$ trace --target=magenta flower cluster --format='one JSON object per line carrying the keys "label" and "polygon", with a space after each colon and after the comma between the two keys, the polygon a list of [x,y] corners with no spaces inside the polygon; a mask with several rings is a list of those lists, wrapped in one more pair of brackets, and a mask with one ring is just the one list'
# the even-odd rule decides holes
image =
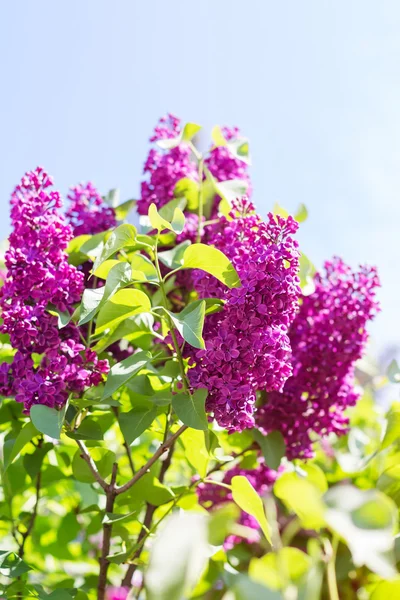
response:
{"label": "magenta flower cluster", "polygon": [[[141,197],[136,205],[139,215],[147,215],[149,207],[153,202],[159,208],[173,199],[175,185],[181,178],[188,178],[198,181],[198,169],[191,155],[191,149],[187,143],[181,143],[177,146],[165,151],[153,148],[149,152],[144,168],[144,173],[148,175],[148,180],[141,183]],[[153,142],[165,139],[172,139],[180,136],[180,120],[172,115],[169,115],[160,119],[159,123],[156,127],[150,141]]]}
{"label": "magenta flower cluster", "polygon": [[[257,467],[253,469],[243,469],[239,465],[227,470],[221,482],[230,485],[234,476],[245,476],[261,497],[270,491],[277,477],[277,471],[272,470],[264,463],[263,459],[259,459],[259,463]],[[197,492],[200,504],[211,511],[228,502],[233,502],[232,494],[230,490],[216,484],[206,483],[201,482],[197,487]],[[260,541],[260,529],[256,519],[246,512],[242,511],[239,520],[239,524],[247,528],[245,535],[232,535],[228,536],[224,543],[225,550],[229,550],[235,545],[244,541],[248,543],[256,543]]]}
{"label": "magenta flower cluster", "polygon": [[[251,187],[250,178],[247,169],[247,163],[233,155],[228,146],[216,146],[210,150],[209,156],[205,159],[205,165],[218,182],[237,179],[247,182],[247,186],[246,196],[251,197]],[[223,136],[227,142],[232,142],[240,139],[240,130],[236,127],[231,128],[223,126],[222,131]]]}
{"label": "magenta flower cluster", "polygon": [[325,273],[315,276],[315,293],[302,299],[301,307],[289,333],[293,356],[293,375],[286,383],[282,393],[275,392],[268,394],[268,401],[257,413],[257,425],[265,433],[274,430],[282,431],[287,444],[287,454],[289,458],[312,457],[312,437],[321,437],[333,432],[339,435],[346,431],[348,420],[344,412],[346,408],[355,404],[359,395],[354,387],[354,364],[361,357],[367,339],[366,324],[379,311],[375,292],[380,283],[375,268],[362,267],[356,273],[339,258],[325,263]]}
{"label": "magenta flower cluster", "polygon": [[15,395],[16,400],[23,403],[27,412],[33,404],[39,403],[51,406],[60,406],[64,404],[70,392],[80,392],[87,386],[98,385],[102,379],[102,374],[108,371],[108,362],[98,360],[97,355],[80,344],[78,328],[71,324],[59,331],[56,317],[48,312],[49,308],[72,313],[74,303],[79,302],[83,289],[83,275],[73,266],[68,264],[65,250],[72,237],[72,231],[59,210],[63,204],[59,192],[49,190],[52,182],[49,176],[40,168],[27,173],[12,194],[11,203],[12,207],[11,214],[13,229],[9,239],[10,246],[5,255],[6,279],[0,291],[0,303],[3,321],[1,332],[9,335],[12,347],[17,351],[12,364],[4,363],[0,366],[0,392],[4,395]]}
{"label": "magenta flower cluster", "polygon": [[284,383],[291,374],[291,350],[288,335],[288,330],[296,314],[300,292],[298,273],[299,265],[298,243],[293,237],[299,225],[291,217],[285,218],[269,214],[265,223],[255,214],[253,205],[245,199],[235,203],[230,219],[222,218],[218,223],[207,228],[207,237],[210,243],[223,252],[231,260],[241,279],[241,288],[228,289],[213,277],[202,271],[195,271],[193,275],[194,287],[201,298],[212,297],[222,298],[225,302],[224,310],[206,318],[203,334],[207,349],[197,351],[194,357],[195,366],[188,371],[192,388],[205,387],[209,390],[206,407],[219,424],[231,431],[239,431],[254,426],[254,408],[257,390],[282,390]]}
{"label": "magenta flower cluster", "polygon": [[[155,203],[158,209],[173,199],[175,186],[180,179],[187,178],[198,182],[198,168],[188,143],[182,142],[174,148],[165,150],[151,148],[144,167],[144,173],[148,175],[148,179],[141,184],[141,197],[137,205],[138,213],[146,216],[151,203]],[[250,182],[246,163],[233,155],[227,146],[219,146],[211,149],[205,161],[205,165],[218,182],[236,179],[240,179],[248,182],[248,193],[250,193]],[[170,114],[161,119],[155,129],[150,141],[155,142],[160,140],[177,138],[181,132],[181,123],[179,119]],[[239,129],[225,127],[221,130],[227,142],[232,141],[240,137]],[[191,231],[197,228],[197,215],[191,215],[184,231],[179,239],[186,239],[186,227],[189,231],[189,240]]]}
{"label": "magenta flower cluster", "polygon": [[70,192],[67,197],[70,201],[70,205],[66,213],[67,218],[73,230],[74,237],[88,233],[92,235],[106,231],[116,226],[117,223],[114,209],[106,205],[96,188],[90,181],[86,184],[80,184],[70,188]]}

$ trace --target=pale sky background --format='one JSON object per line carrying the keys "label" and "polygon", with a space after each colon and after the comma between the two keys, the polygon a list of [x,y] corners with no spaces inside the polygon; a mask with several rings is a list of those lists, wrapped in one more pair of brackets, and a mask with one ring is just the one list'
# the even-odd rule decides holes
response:
{"label": "pale sky background", "polygon": [[254,200],[263,214],[277,201],[292,211],[301,201],[307,205],[311,218],[301,227],[300,238],[303,250],[318,265],[336,253],[355,266],[362,261],[378,265],[383,285],[381,297],[383,311],[373,327],[373,337],[378,348],[400,341],[398,310],[400,293],[400,1],[396,0],[247,0],[204,0],[200,3],[189,0],[70,0],[66,2],[20,0],[0,5],[1,88],[0,103],[0,237],[5,237],[9,230],[7,205],[10,193],[24,172],[41,163],[54,177],[56,186],[65,194],[69,185],[91,179],[102,192],[119,186],[123,199],[137,197],[142,167],[148,148],[148,138],[158,117],[170,111],[186,120],[203,124],[208,132],[214,124],[238,125],[252,143]]}

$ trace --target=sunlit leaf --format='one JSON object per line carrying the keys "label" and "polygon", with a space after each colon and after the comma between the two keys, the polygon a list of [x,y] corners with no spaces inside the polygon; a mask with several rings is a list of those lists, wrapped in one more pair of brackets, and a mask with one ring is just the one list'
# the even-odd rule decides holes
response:
{"label": "sunlit leaf", "polygon": [[255,518],[268,541],[271,543],[271,529],[266,517],[262,500],[247,478],[243,476],[234,476],[231,482],[233,499],[240,508]]}
{"label": "sunlit leaf", "polygon": [[230,261],[222,252],[215,248],[205,244],[197,243],[189,246],[185,251],[183,257],[183,268],[192,269],[201,269],[214,276],[220,281],[230,288],[240,287],[241,283],[238,274]]}
{"label": "sunlit leaf", "polygon": [[181,421],[186,425],[192,428],[200,430],[206,430],[208,427],[208,423],[205,411],[205,402],[208,392],[204,389],[196,389],[192,395],[182,393],[176,394],[172,397],[172,405],[174,410]]}

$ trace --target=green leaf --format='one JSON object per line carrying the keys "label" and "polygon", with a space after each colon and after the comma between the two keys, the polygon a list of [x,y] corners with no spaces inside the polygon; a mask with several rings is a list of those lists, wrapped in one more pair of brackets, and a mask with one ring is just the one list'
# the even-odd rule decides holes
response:
{"label": "green leaf", "polygon": [[137,517],[137,511],[133,511],[131,512],[126,514],[108,513],[110,512],[105,513],[102,523],[105,524],[112,524],[132,521],[133,520]]}
{"label": "green leaf", "polygon": [[394,547],[394,535],[397,527],[398,517],[397,507],[392,500],[377,490],[361,490],[351,485],[342,484],[331,488],[324,497],[327,507],[325,518],[329,527],[345,540],[351,552],[353,560],[356,566],[366,565],[370,570],[387,580],[396,575],[393,553]]}
{"label": "green leaf", "polygon": [[174,395],[172,398],[172,407],[181,421],[186,425],[194,429],[201,430],[208,430],[208,423],[205,411],[205,401],[208,393],[206,389],[197,389],[191,396],[182,393]]}
{"label": "green leaf", "polygon": [[181,209],[177,207],[175,209],[171,223],[171,227],[175,233],[180,234],[184,230],[185,222],[185,217]]}
{"label": "green leaf", "polygon": [[103,440],[103,432],[100,426],[96,421],[91,418],[86,417],[81,423],[78,429],[73,432],[68,432],[67,436],[73,439],[84,440]]}
{"label": "green leaf", "polygon": [[23,464],[26,471],[28,473],[32,480],[34,480],[41,468],[44,459],[47,453],[54,447],[52,443],[45,443],[42,447],[36,448],[32,454],[25,454],[23,458]]}
{"label": "green leaf", "polygon": [[65,411],[67,406],[66,404],[62,410],[57,410],[44,405],[37,404],[31,407],[30,411],[30,415],[32,422],[36,429],[54,439],[59,439],[65,415]]}
{"label": "green leaf", "polygon": [[31,567],[21,559],[18,555],[13,552],[5,551],[0,551],[0,570],[1,574],[7,577],[12,578],[16,578],[31,570]]}
{"label": "green leaf", "polygon": [[377,584],[372,593],[369,600],[398,600],[400,597],[400,579],[392,581],[382,581]]}
{"label": "green leaf", "polygon": [[245,180],[241,179],[226,180],[228,181],[216,182],[215,185],[216,193],[223,199],[228,203],[230,210],[233,201],[241,198],[247,194],[248,188],[248,184]]}
{"label": "green leaf", "polygon": [[304,477],[295,472],[288,472],[282,474],[275,483],[274,488],[274,493],[286,506],[290,510],[297,514],[306,528],[314,529],[318,529],[323,526],[325,522],[324,517],[325,508],[322,499],[322,491],[315,485]]}
{"label": "green leaf", "polygon": [[85,289],[83,293],[82,300],[80,308],[80,317],[78,323],[79,327],[80,326],[90,321],[94,318],[96,314],[99,309],[105,290],[104,286],[101,288],[90,289]]}
{"label": "green leaf", "polygon": [[240,516],[240,512],[236,504],[229,502],[216,507],[210,512],[209,529],[209,540],[210,544],[218,546],[223,544],[227,537],[232,531],[233,526],[238,520]]}
{"label": "green leaf", "polygon": [[113,208],[117,208],[119,206],[120,198],[120,193],[119,189],[112,189],[104,196],[103,197],[103,201],[109,206]]}
{"label": "green leaf", "polygon": [[159,215],[164,219],[170,222],[172,221],[174,214],[176,208],[179,208],[182,212],[186,207],[186,200],[183,198],[178,198],[176,197],[168,202],[168,203],[159,208]]}
{"label": "green leaf", "polygon": [[188,342],[193,347],[201,349],[205,348],[205,344],[202,335],[204,323],[206,302],[201,300],[200,303],[193,307],[190,305],[185,308],[181,313],[176,314],[169,311],[166,311],[171,318],[176,328],[187,343]]}
{"label": "green leaf", "polygon": [[155,282],[159,281],[158,280],[158,276],[157,271],[153,263],[145,256],[141,254],[135,254],[132,259],[131,262],[132,269],[142,272],[144,275],[144,280]]}
{"label": "green leaf", "polygon": [[308,211],[306,206],[302,203],[301,203],[295,215],[294,214],[294,219],[300,223],[305,221],[308,217]]}
{"label": "green leaf", "polygon": [[389,380],[393,383],[400,383],[400,368],[396,360],[394,359],[393,359],[390,364],[387,371],[387,375]]}
{"label": "green leaf", "polygon": [[108,329],[113,329],[122,321],[131,316],[145,312],[151,311],[151,304],[147,295],[143,292],[139,290],[129,288],[119,290],[108,300],[104,304],[100,309],[97,319],[96,326],[96,335],[101,333]]}
{"label": "green leaf", "polygon": [[381,449],[385,449],[394,443],[400,441],[400,409],[391,409],[387,415],[387,424],[385,434],[381,444]]}
{"label": "green leaf", "polygon": [[[198,208],[199,200],[199,187],[198,183],[191,179],[185,177],[177,181],[174,188],[174,196],[179,200],[185,199],[187,206],[188,210],[194,211]],[[183,211],[184,207],[180,206]],[[163,214],[162,216],[167,217]]]}
{"label": "green leaf", "polygon": [[38,431],[32,422],[27,422],[24,426],[19,433],[16,439],[7,440],[4,444],[3,457],[5,471],[10,464],[14,461],[21,451],[32,439],[38,435]]}
{"label": "green leaf", "polygon": [[159,260],[166,266],[174,270],[182,266],[183,262],[183,258],[185,251],[191,244],[190,240],[186,240],[179,244],[170,250],[159,252],[158,255]]}
{"label": "green leaf", "polygon": [[[89,451],[101,476],[104,478],[108,477],[111,473],[113,465],[116,460],[114,452],[101,447],[97,447],[95,448],[90,448]],[[84,483],[93,483],[96,481],[87,464],[80,454],[80,450],[77,450],[72,461],[72,470],[74,478],[78,481]]]}
{"label": "green leaf", "polygon": [[47,308],[48,312],[54,316],[57,316],[58,321],[57,324],[58,328],[61,329],[65,327],[71,320],[73,315],[70,314],[68,310],[63,312],[58,309],[54,306],[52,305]]}
{"label": "green leaf", "polygon": [[187,142],[192,140],[195,135],[200,131],[202,127],[200,125],[193,123],[186,123],[183,129],[182,137],[182,141],[183,141]]}
{"label": "green leaf", "polygon": [[169,150],[178,146],[183,142],[189,142],[196,134],[202,127],[198,125],[193,123],[187,123],[181,132],[177,137],[173,138],[169,138],[157,140],[156,144],[161,148],[165,150]]}
{"label": "green leaf", "polygon": [[107,240],[102,251],[95,261],[93,268],[94,273],[102,263],[120,250],[133,247],[136,245],[136,228],[130,224],[122,224],[113,231]]}
{"label": "green leaf", "polygon": [[143,433],[147,429],[148,429],[156,417],[158,410],[156,406],[150,404],[147,406],[140,406],[134,407],[131,411],[124,413],[120,413],[119,418],[118,418],[121,430],[128,445],[129,445]]}
{"label": "green leaf", "polygon": [[[261,558],[252,558],[249,567],[249,575],[251,579],[274,590],[283,589],[288,583],[287,579],[298,585],[300,581],[307,573],[312,565],[312,559],[306,553],[295,547],[285,547],[277,552],[268,553]],[[283,574],[287,575],[284,578]]]}
{"label": "green leaf", "polygon": [[136,200],[130,199],[121,204],[116,207],[115,208],[115,217],[117,221],[124,221],[127,216],[136,203]]}
{"label": "green leaf", "polygon": [[271,545],[271,529],[266,517],[262,500],[247,478],[243,476],[234,476],[231,482],[233,499],[240,508],[255,518],[259,524],[266,538]]}
{"label": "green leaf", "polygon": [[[206,565],[209,551],[207,540],[207,523],[204,515],[192,512],[182,512],[173,514],[167,519],[164,527],[158,531],[151,548],[149,564],[145,576],[146,596],[147,600],[179,600],[190,597],[192,589],[199,579]],[[165,558],[173,556],[173,568],[171,568],[171,561]]]}
{"label": "green leaf", "polygon": [[219,125],[213,127],[211,134],[212,140],[214,143],[216,147],[223,146],[227,146],[227,142]]}
{"label": "green leaf", "polygon": [[158,230],[159,232],[166,229],[171,230],[171,224],[158,213],[156,205],[153,203],[149,206],[148,215],[152,228]]}
{"label": "green leaf", "polygon": [[108,398],[122,386],[135,376],[148,362],[151,356],[148,352],[138,352],[118,363],[113,366],[108,375],[103,394],[103,400]]}
{"label": "green leaf", "polygon": [[120,261],[116,259],[111,259],[104,261],[99,267],[93,274],[97,277],[105,280],[107,278],[108,274],[112,267],[120,263]]}
{"label": "green leaf", "polygon": [[282,459],[285,455],[286,451],[286,445],[282,434],[278,431],[272,431],[266,437],[259,430],[254,430],[253,435],[255,440],[259,445],[266,463],[271,469],[277,470],[279,467]]}
{"label": "green leaf", "polygon": [[246,575],[240,574],[233,579],[231,590],[234,595],[234,600],[283,600],[282,596],[279,592],[267,589],[266,587],[249,579]]}
{"label": "green leaf", "polygon": [[180,436],[181,442],[183,443],[185,450],[185,458],[193,468],[196,474],[200,475],[200,477],[205,477],[207,473],[207,469],[210,459],[210,455],[207,449],[205,441],[205,435],[207,432],[200,430],[189,428]]}
{"label": "green leaf", "polygon": [[220,281],[230,288],[240,287],[241,283],[238,274],[230,261],[222,252],[211,246],[205,244],[197,243],[189,246],[185,251],[183,257],[183,268],[201,269],[217,278]]}

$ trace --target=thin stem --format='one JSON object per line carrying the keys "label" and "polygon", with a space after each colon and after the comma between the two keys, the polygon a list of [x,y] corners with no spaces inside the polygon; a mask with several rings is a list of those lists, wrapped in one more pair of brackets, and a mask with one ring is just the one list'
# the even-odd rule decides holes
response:
{"label": "thin stem", "polygon": [[199,203],[198,212],[198,226],[196,242],[199,243],[201,242],[202,234],[203,209],[203,185],[202,187],[203,176],[204,160],[202,157],[199,161],[198,176],[199,174],[199,190],[198,199]]}
{"label": "thin stem", "polygon": [[336,573],[336,557],[338,545],[339,541],[337,536],[333,536],[332,544],[327,540],[325,540],[324,547],[325,547],[325,551],[329,559],[327,565],[327,580],[330,600],[340,600],[337,584]]}
{"label": "thin stem", "polygon": [[97,481],[104,491],[107,491],[108,487],[107,482],[103,479],[98,471],[95,463],[89,453],[83,441],[75,439],[75,440],[79,447],[81,452],[81,456],[85,461],[88,465],[91,472]]}
{"label": "thin stem", "polygon": [[[145,540],[149,534],[153,518],[156,508],[157,507],[148,503],[142,527],[137,540],[137,547],[132,559],[134,561],[140,557]],[[171,463],[174,449],[174,443],[170,448],[167,458],[163,461],[158,479],[162,484],[163,482],[167,471]],[[121,585],[129,587],[131,584],[132,578],[137,568],[137,564],[133,563],[129,565],[124,578]],[[166,433],[169,427],[166,426]]]}
{"label": "thin stem", "polygon": [[[121,429],[120,428],[123,441],[123,445],[125,449],[129,464],[133,475],[135,474],[135,470],[131,451],[128,443],[127,442],[125,437]],[[119,412],[117,407],[112,407],[113,412],[117,419],[118,421]]]}
{"label": "thin stem", "polygon": [[[191,397],[188,380],[185,372],[185,368],[182,355],[180,349],[175,332],[175,329],[172,321],[167,312],[167,319],[169,326],[174,348],[178,361],[182,380],[182,384],[186,393]],[[155,264],[160,283],[160,287],[164,304],[165,309],[168,309],[168,302],[163,279],[162,278],[158,256],[158,235],[157,238],[155,248]]]}
{"label": "thin stem", "polygon": [[[110,552],[111,537],[112,531],[112,523],[106,522],[103,526],[103,535],[101,556],[99,560],[100,567],[97,591],[97,600],[105,600],[105,595],[107,583],[107,575],[109,564],[108,556]],[[114,504],[116,496],[116,492],[115,485],[117,473],[117,463],[114,463],[112,472],[111,481],[106,490],[106,505],[105,510],[106,514],[113,512]]]}
{"label": "thin stem", "polygon": [[182,425],[172,436],[167,439],[165,443],[161,444],[157,451],[154,454],[147,462],[146,464],[142,466],[128,482],[121,486],[115,488],[116,495],[123,493],[130,489],[136,482],[144,476],[155,462],[165,453],[184,431],[188,428],[186,425]]}
{"label": "thin stem", "polygon": [[34,527],[34,526],[38,511],[38,506],[40,498],[41,484],[41,471],[38,472],[36,483],[36,498],[35,503],[31,517],[28,526],[26,530],[22,535],[22,539],[18,551],[18,556],[22,559],[25,553],[25,546],[26,542]]}

